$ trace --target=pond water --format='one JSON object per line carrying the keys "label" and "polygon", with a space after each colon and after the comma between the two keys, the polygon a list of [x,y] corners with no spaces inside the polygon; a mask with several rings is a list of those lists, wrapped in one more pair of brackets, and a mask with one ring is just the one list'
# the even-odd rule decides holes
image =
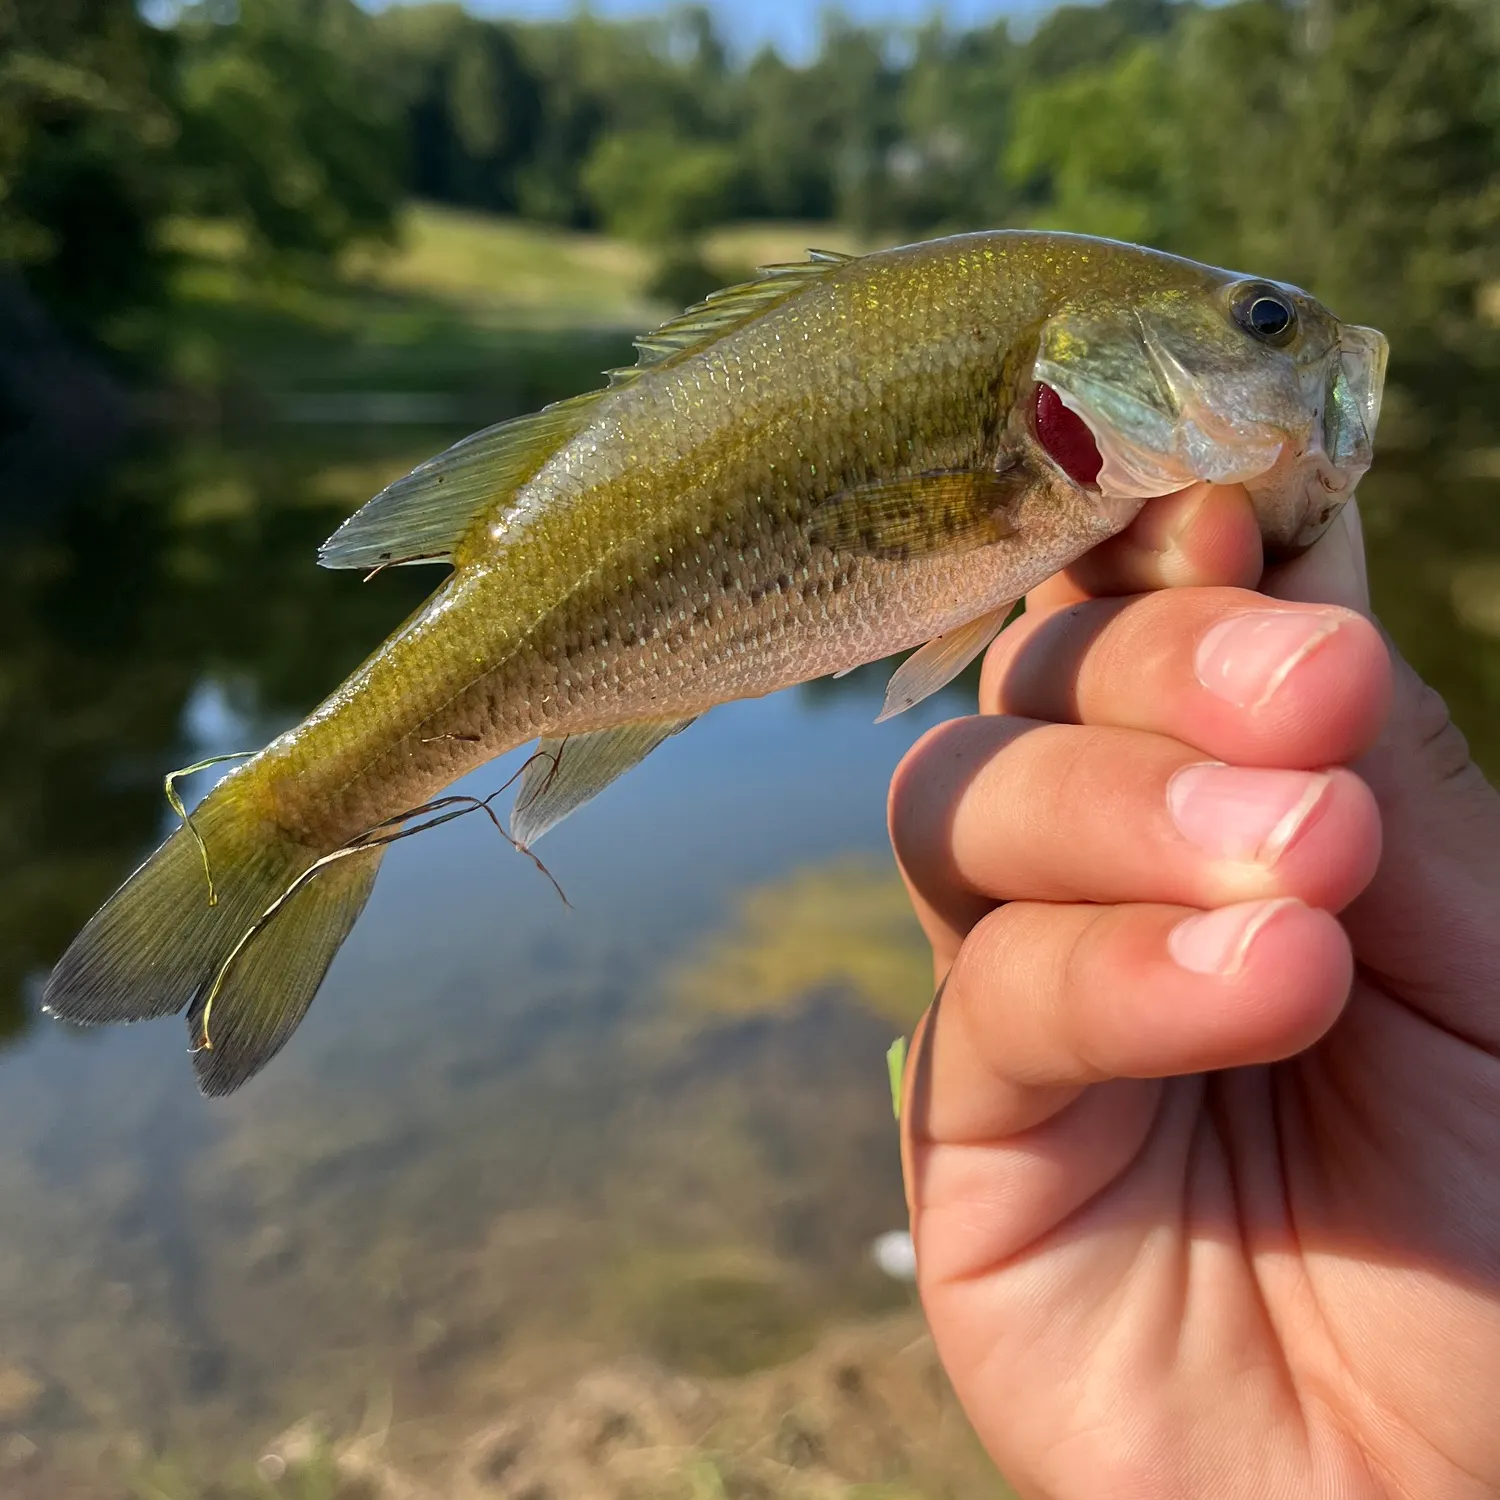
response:
{"label": "pond water", "polygon": [[[161,776],[202,756],[252,747],[303,713],[408,611],[435,576],[408,568],[364,582],[313,566],[315,544],[378,485],[459,434],[451,428],[298,424],[145,443],[77,503],[8,537],[0,559],[0,1140],[0,1492],[15,1497],[508,1496],[526,1500],[817,1493],[925,1497],[997,1493],[937,1383],[908,1286],[881,1273],[870,1246],[904,1220],[883,1052],[924,1003],[925,956],[896,884],[883,833],[884,785],[924,726],[967,708],[964,687],[878,728],[881,670],[715,711],[548,837],[543,852],[572,906],[477,818],[398,845],[307,1021],[272,1068],[226,1102],[197,1096],[180,1020],[79,1034],[34,1016],[46,968],[98,902],[170,825]],[[1500,455],[1471,427],[1459,443],[1417,443],[1397,403],[1394,442],[1362,492],[1377,606],[1399,642],[1444,694],[1492,776],[1500,766]],[[514,769],[500,762],[465,786],[488,793]]]}

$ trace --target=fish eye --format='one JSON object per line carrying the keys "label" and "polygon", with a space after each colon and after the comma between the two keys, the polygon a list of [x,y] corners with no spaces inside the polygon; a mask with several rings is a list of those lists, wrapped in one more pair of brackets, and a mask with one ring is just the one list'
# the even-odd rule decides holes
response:
{"label": "fish eye", "polygon": [[1297,316],[1295,306],[1277,289],[1267,284],[1257,283],[1245,288],[1236,298],[1233,305],[1233,316],[1241,328],[1263,342],[1279,346],[1288,343],[1296,332]]}

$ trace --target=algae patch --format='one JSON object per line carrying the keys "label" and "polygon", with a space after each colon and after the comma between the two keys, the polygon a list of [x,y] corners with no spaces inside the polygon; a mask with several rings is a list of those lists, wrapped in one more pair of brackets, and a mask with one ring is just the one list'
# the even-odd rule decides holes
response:
{"label": "algae patch", "polygon": [[749,890],[737,900],[733,921],[695,947],[669,977],[670,993],[687,1010],[730,1017],[782,1011],[819,994],[835,993],[852,999],[882,1017],[903,1025],[913,1023],[931,999],[931,955],[897,874],[889,863],[866,857],[846,857],[797,869],[789,877]]}

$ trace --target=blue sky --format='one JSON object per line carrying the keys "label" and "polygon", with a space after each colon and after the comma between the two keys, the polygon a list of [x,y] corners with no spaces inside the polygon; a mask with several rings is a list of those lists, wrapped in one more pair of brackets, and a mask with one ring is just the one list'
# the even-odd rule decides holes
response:
{"label": "blue sky", "polygon": [[[820,15],[826,7],[820,0],[707,0],[728,39],[738,49],[752,51],[768,41],[789,58],[801,60],[815,52]],[[1046,0],[945,0],[940,5],[931,0],[845,0],[839,8],[856,21],[889,24],[917,24],[939,10],[957,25],[968,26],[992,20],[1002,14],[1019,18],[1034,15],[1050,7]],[[578,8],[576,0],[468,0],[468,8],[480,14],[537,18],[564,16]],[[620,16],[657,13],[666,7],[661,0],[591,0],[589,9],[602,16]],[[379,8],[390,0],[363,0],[371,8]]]}

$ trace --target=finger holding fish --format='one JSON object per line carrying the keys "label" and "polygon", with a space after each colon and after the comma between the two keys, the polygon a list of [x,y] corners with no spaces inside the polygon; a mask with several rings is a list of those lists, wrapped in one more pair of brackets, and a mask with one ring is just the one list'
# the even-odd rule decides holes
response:
{"label": "finger holding fish", "polygon": [[[1088,906],[1018,902],[993,910],[966,940],[911,1052],[919,1059],[903,1112],[908,1186],[922,1204],[921,1245],[942,1238],[937,1223],[947,1213],[972,1216],[978,1185],[969,1168],[992,1177],[990,1153],[1013,1149],[1026,1156],[1026,1132],[1077,1108],[1080,1092],[1098,1087],[1100,1111],[1079,1126],[1090,1144],[1074,1158],[1070,1181],[1084,1199],[1108,1179],[1121,1132],[1138,1148],[1165,1078],[1278,1061],[1312,1044],[1336,1022],[1349,993],[1353,967],[1348,940],[1335,917],[1292,899],[1240,903],[1204,913],[1169,905]],[[985,1244],[976,1255],[974,1235],[954,1236],[976,1263],[992,1265],[1019,1247]],[[1035,1222],[1014,1200],[993,1228]],[[927,1276],[937,1282],[962,1269],[928,1264]],[[1142,1110],[1121,1109],[1121,1089],[1142,1099]],[[937,1148],[974,1145],[979,1156]]]}
{"label": "finger holding fish", "polygon": [[1353,760],[1375,741],[1389,709],[1392,667],[1383,641],[1370,620],[1345,607],[1289,603],[1237,588],[1163,590],[1130,599],[1085,600],[1040,616],[1023,616],[1000,637],[985,660],[980,689],[980,711],[1062,722],[1107,724],[1171,736],[1216,758],[1244,765],[1314,769]]}
{"label": "finger holding fish", "polygon": [[1089,551],[1027,596],[1027,611],[1034,615],[1089,598],[1125,595],[1166,588],[1219,585],[1255,588],[1264,565],[1261,533],[1250,496],[1243,486],[1200,483],[1148,502],[1127,528]]}
{"label": "finger holding fish", "polygon": [[995,902],[1020,900],[1099,904],[1151,902],[1210,908],[1242,901],[1290,898],[1336,912],[1359,894],[1374,872],[1380,848],[1379,815],[1368,787],[1352,772],[1341,769],[1311,771],[1224,765],[1166,736],[1110,727],[1045,724],[1012,717],[982,716],[953,721],[931,730],[905,759],[893,781],[890,801],[892,839],[907,881],[922,902],[928,933],[949,960],[966,933]]}

